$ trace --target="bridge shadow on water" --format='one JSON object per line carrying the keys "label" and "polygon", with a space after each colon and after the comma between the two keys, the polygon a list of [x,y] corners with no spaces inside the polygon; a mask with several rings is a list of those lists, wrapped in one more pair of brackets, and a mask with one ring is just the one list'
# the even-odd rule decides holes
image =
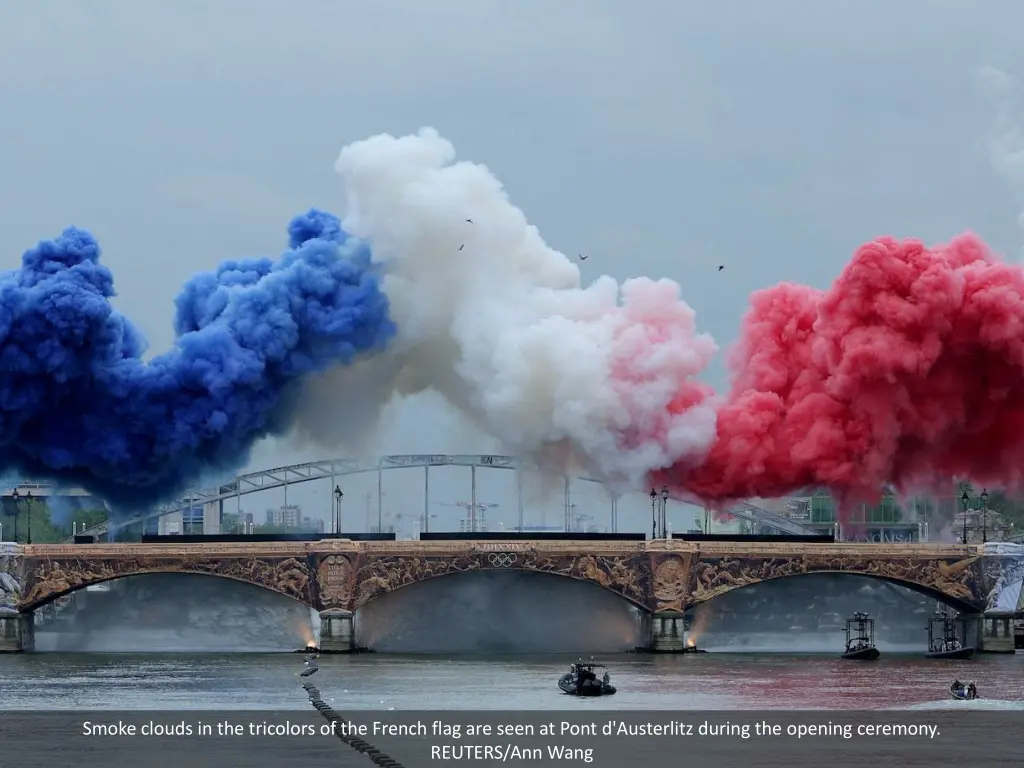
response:
{"label": "bridge shadow on water", "polygon": [[631,650],[639,644],[639,617],[637,609],[622,598],[598,586],[557,576],[519,571],[477,571],[441,577],[409,586],[365,605],[356,615],[357,644],[382,653],[422,654],[439,653],[476,654],[529,653],[617,653]]}

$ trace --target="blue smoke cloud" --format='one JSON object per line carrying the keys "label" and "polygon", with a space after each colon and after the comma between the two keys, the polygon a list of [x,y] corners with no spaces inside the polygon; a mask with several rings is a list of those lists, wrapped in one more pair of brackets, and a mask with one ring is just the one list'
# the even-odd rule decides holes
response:
{"label": "blue smoke cloud", "polygon": [[20,269],[0,274],[0,473],[16,473],[82,487],[107,501],[117,511],[134,512],[179,494],[214,471],[234,470],[245,464],[254,441],[287,429],[306,375],[383,350],[395,331],[369,249],[346,234],[335,216],[314,209],[289,224],[290,247],[277,262],[264,258],[226,261],[215,272],[199,274],[188,280],[176,302],[176,342],[171,350],[144,363],[145,341],[135,327],[109,304],[115,294],[112,273],[100,263],[100,248],[91,233],[74,227],[24,253]]}

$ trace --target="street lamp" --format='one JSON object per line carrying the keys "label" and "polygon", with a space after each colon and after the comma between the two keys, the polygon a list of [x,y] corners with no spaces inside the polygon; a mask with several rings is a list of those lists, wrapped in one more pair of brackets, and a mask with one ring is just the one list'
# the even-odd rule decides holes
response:
{"label": "street lamp", "polygon": [[669,497],[669,493],[667,486],[663,486],[661,493],[662,503],[661,526],[663,538],[667,538],[667,502]]}
{"label": "street lamp", "polygon": [[15,488],[12,493],[12,498],[14,502],[15,513],[14,514],[14,537],[13,542],[18,543],[18,523],[20,515],[19,494],[17,488]]}
{"label": "street lamp", "polygon": [[[650,535],[651,541],[657,539],[657,514],[654,510],[657,504],[657,492],[652,487],[650,490]],[[16,536],[17,529],[15,526],[14,530]]]}
{"label": "street lamp", "polygon": [[970,496],[965,488],[961,497],[961,501],[963,509],[964,520],[963,527],[963,542],[966,546],[968,542],[967,513],[970,499]]}
{"label": "street lamp", "polygon": [[[28,513],[27,544],[32,544],[31,531],[32,511],[31,507],[33,499],[30,490],[25,497]],[[18,533],[17,530],[18,518],[20,515],[20,504],[21,496],[16,487],[11,494],[15,504],[15,542],[17,542]]]}
{"label": "street lamp", "polygon": [[344,495],[342,490],[340,489],[340,485],[336,485],[334,490],[335,506],[335,512],[333,518],[334,534],[340,534],[341,530],[341,506]]}
{"label": "street lamp", "polygon": [[987,504],[988,498],[987,490],[983,489],[980,498],[982,509],[983,524],[982,537],[982,544],[987,543]]}

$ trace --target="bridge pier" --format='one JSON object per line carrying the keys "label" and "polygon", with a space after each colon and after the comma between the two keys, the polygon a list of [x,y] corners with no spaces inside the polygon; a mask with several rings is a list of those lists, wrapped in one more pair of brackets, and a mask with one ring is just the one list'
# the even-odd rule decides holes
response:
{"label": "bridge pier", "polygon": [[354,614],[348,611],[333,609],[320,612],[320,635],[319,646],[321,651],[325,653],[352,653],[357,651],[354,622]]}
{"label": "bridge pier", "polygon": [[684,613],[669,611],[642,615],[641,622],[643,645],[637,650],[649,653],[679,653],[685,650]]}
{"label": "bridge pier", "polygon": [[979,617],[978,625],[979,637],[978,650],[987,653],[1015,653],[1015,641],[1013,625],[1014,614],[1006,612],[989,612]]}
{"label": "bridge pier", "polygon": [[35,631],[34,614],[30,613],[19,613],[5,610],[0,616],[0,653],[9,652],[30,652],[34,650]]}

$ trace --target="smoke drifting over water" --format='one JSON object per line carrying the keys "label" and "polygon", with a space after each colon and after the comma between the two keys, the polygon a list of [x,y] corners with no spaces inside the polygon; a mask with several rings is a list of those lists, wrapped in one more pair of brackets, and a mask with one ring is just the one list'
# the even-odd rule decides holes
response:
{"label": "smoke drifting over water", "polygon": [[367,604],[357,615],[357,636],[359,644],[383,653],[436,653],[479,654],[512,653],[611,653],[629,651],[638,646],[638,619],[636,609],[619,597],[597,586],[561,577],[529,573],[484,571],[441,577],[407,587]]}
{"label": "smoke drifting over water", "polygon": [[880,650],[895,652],[922,652],[927,649],[927,623],[936,606],[934,599],[900,586],[872,578],[845,574],[812,574],[765,582],[725,593],[692,610],[688,637],[707,650],[743,652],[816,652],[841,653],[845,639],[845,621],[856,611],[867,612],[876,619],[875,641]]}
{"label": "smoke drifting over water", "polygon": [[294,651],[314,639],[317,627],[312,626],[309,608],[298,602],[256,586],[220,578],[189,574],[149,574],[128,577],[103,585],[107,590],[75,592],[70,604],[56,613],[41,610],[36,617],[36,644],[39,651],[84,652],[261,652]]}

